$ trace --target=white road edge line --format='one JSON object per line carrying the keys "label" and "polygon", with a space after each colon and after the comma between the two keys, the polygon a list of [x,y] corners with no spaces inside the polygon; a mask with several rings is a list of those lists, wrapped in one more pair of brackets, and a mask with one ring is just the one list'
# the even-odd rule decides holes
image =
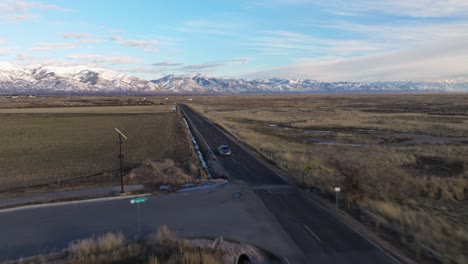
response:
{"label": "white road edge line", "polygon": [[106,201],[118,200],[127,199],[138,197],[144,197],[152,195],[150,194],[152,193],[148,193],[144,194],[136,195],[123,196],[105,197],[99,198],[95,198],[87,199],[72,201],[61,202],[51,203],[39,204],[22,206],[11,208],[4,209],[0,209],[0,214],[3,213],[7,213],[15,211],[47,207],[54,207],[63,205],[74,204],[88,203]]}
{"label": "white road edge line", "polygon": [[303,224],[304,226],[307,230],[308,232],[309,230],[309,233],[313,235],[317,240],[321,242],[320,238],[305,224]]}
{"label": "white road edge line", "polygon": [[[377,248],[388,256],[396,262],[397,263],[402,264],[404,264],[387,252],[381,247],[380,246],[369,239],[364,235],[362,233],[355,229],[350,225],[349,225],[344,221],[339,221],[344,224],[356,233],[362,237]],[[310,197],[306,196],[306,198],[315,204],[319,207],[326,211],[327,211],[324,207],[312,199]],[[395,252],[394,254],[396,254]]]}

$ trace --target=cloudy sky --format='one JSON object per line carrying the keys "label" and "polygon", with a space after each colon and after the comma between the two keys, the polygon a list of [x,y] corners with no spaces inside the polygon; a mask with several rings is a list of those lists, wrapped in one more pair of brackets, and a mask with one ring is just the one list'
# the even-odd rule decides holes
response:
{"label": "cloudy sky", "polygon": [[0,0],[0,60],[23,65],[39,64],[54,65],[90,65],[130,73],[150,80],[169,74],[194,74],[199,73],[217,76],[257,78],[306,78],[327,81],[427,80],[436,80],[468,78],[468,1],[464,0],[322,0],[243,0],[173,1],[153,0],[145,1],[85,0],[27,1]]}

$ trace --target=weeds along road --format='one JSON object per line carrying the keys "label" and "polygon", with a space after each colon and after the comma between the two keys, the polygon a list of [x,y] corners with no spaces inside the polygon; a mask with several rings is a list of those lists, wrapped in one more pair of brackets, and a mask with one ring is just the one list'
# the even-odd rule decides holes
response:
{"label": "weeds along road", "polygon": [[302,254],[287,257],[286,263],[398,263],[396,260],[365,238],[335,218],[309,200],[296,189],[275,172],[244,149],[241,145],[203,117],[185,105],[180,105],[181,111],[188,117],[214,153],[220,144],[228,144],[232,151],[233,155],[228,157],[217,158],[233,180],[242,180],[252,187],[255,193],[275,217],[282,227],[302,252]]}

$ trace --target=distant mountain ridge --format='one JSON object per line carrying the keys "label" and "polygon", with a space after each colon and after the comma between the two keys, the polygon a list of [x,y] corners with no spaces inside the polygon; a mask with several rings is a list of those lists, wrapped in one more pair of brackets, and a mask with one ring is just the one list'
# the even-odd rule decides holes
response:
{"label": "distant mountain ridge", "polygon": [[255,80],[224,78],[206,77],[200,75],[192,76],[181,76],[169,75],[162,78],[151,81],[164,89],[178,93],[203,94],[228,94],[232,93],[237,94],[260,93],[352,93],[415,92],[468,92],[468,82],[443,81],[441,82],[403,82],[399,81],[391,82],[324,82],[306,79],[298,79],[292,80],[275,78],[262,80]]}
{"label": "distant mountain ridge", "polygon": [[258,93],[262,94],[279,93],[356,93],[441,92],[468,92],[468,81],[412,82],[326,82],[304,79],[289,80],[276,78],[260,80],[209,77],[200,75],[191,76],[179,75],[169,75],[156,80],[148,81],[134,76],[100,68],[81,66],[21,66],[0,62],[0,94],[247,94]]}
{"label": "distant mountain ridge", "polygon": [[44,66],[40,65],[34,66],[19,66],[8,63],[0,63],[0,93],[16,93],[20,94],[31,93],[39,94],[62,93],[134,93],[157,93],[163,92],[159,86],[149,81],[138,78],[134,76],[100,68],[81,66]]}

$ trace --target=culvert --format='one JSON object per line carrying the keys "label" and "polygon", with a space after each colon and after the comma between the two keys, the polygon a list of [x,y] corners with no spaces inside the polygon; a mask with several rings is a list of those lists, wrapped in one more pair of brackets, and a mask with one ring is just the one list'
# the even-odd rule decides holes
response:
{"label": "culvert", "polygon": [[250,264],[252,263],[249,257],[247,256],[249,255],[244,254],[240,254],[237,258],[236,262],[234,263],[237,264]]}

